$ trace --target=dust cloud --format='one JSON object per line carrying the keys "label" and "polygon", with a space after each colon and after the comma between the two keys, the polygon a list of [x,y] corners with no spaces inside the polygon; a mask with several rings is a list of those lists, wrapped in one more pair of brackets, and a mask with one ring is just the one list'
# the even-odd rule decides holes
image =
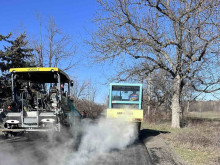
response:
{"label": "dust cloud", "polygon": [[75,134],[71,135],[67,131],[62,133],[62,136],[58,136],[53,133],[49,133],[46,138],[41,136],[35,136],[34,134],[34,139],[31,138],[31,140],[27,139],[10,143],[12,142],[3,143],[3,140],[0,141],[0,165],[37,165],[41,164],[48,165],[83,165],[90,164],[94,161],[100,156],[114,150],[121,150],[125,148],[136,140],[138,132],[134,123],[123,122],[121,121],[101,118],[97,120],[90,120],[86,119],[82,120],[78,126],[72,128],[79,128],[71,131]]}

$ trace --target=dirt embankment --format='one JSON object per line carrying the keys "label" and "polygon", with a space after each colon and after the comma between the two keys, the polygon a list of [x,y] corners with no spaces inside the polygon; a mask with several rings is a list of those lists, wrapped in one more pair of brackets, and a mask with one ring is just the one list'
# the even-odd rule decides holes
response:
{"label": "dirt embankment", "polygon": [[152,163],[156,165],[186,165],[186,164],[183,159],[176,154],[162,138],[161,139],[160,133],[169,133],[167,132],[162,132],[154,130],[144,129],[142,130],[141,131],[141,139],[144,143],[147,149],[152,160]]}
{"label": "dirt embankment", "polygon": [[[195,120],[188,119],[183,128],[179,129],[174,129],[170,127],[170,123],[145,123],[141,126],[149,131],[158,133],[152,138],[146,138],[146,144],[155,162],[159,164],[173,164],[172,162],[162,163],[160,161],[164,162],[163,160],[163,156],[170,157],[170,161],[177,156],[167,153],[170,151],[179,155],[187,164],[206,165],[215,165],[220,164],[220,122],[218,121],[207,120],[203,119]],[[162,149],[168,144],[169,148]],[[178,158],[176,164],[180,164],[183,162],[181,161],[178,163]],[[160,152],[163,153],[162,158]]]}

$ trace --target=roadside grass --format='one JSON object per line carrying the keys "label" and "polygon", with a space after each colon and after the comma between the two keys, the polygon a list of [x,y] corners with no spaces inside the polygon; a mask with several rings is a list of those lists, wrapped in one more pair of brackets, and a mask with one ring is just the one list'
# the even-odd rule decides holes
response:
{"label": "roadside grass", "polygon": [[206,119],[218,119],[220,122],[220,112],[206,111],[208,112],[189,112],[187,115],[187,117],[192,117]]}
{"label": "roadside grass", "polygon": [[172,146],[171,144],[171,146],[175,151],[175,152],[183,158],[187,164],[198,165],[214,165],[218,164],[218,154],[214,153],[216,152],[205,151],[195,150],[187,148],[184,146]]}
{"label": "roadside grass", "polygon": [[167,143],[172,147],[175,152],[185,160],[187,164],[194,165],[216,165],[220,164],[220,122],[203,122],[197,123],[195,126],[192,122],[191,124],[188,120],[188,125],[183,128],[179,129],[174,129],[169,126],[172,125],[168,122],[160,123],[143,123],[142,125],[142,129],[151,129],[160,131],[171,132],[165,134],[161,133],[159,136],[163,139],[165,139]]}

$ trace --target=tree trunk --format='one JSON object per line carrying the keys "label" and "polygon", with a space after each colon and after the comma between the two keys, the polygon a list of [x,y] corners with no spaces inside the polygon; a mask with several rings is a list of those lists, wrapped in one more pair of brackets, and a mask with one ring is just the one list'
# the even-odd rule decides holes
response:
{"label": "tree trunk", "polygon": [[179,75],[177,75],[174,80],[174,84],[173,89],[174,89],[174,93],[172,97],[172,103],[171,107],[172,113],[172,122],[171,126],[174,128],[180,128],[180,115],[181,109],[180,102],[181,84],[181,79]]}
{"label": "tree trunk", "polygon": [[148,113],[148,118],[150,115],[150,110],[151,106],[150,108],[151,93],[151,72],[148,77],[148,107],[147,105]]}
{"label": "tree trunk", "polygon": [[190,101],[188,99],[187,103],[187,107],[186,112],[189,113],[190,105]]}

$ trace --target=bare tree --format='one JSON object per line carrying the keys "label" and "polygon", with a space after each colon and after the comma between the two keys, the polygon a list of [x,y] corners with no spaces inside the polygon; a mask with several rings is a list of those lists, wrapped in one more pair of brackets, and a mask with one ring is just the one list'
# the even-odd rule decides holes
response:
{"label": "bare tree", "polygon": [[87,96],[86,95],[87,88],[89,85],[90,84],[86,81],[84,81],[80,82],[75,76],[73,79],[73,85],[72,92],[71,92],[76,99],[78,100],[83,98]]}
{"label": "bare tree", "polygon": [[211,76],[216,68],[214,68],[215,60],[219,52],[220,28],[219,8],[220,4],[218,0],[130,0],[98,0],[102,13],[96,19],[99,27],[97,31],[92,35],[92,39],[89,43],[97,54],[96,58],[100,61],[111,59],[120,60],[122,65],[125,63],[131,64],[136,58],[135,63],[121,72],[120,75],[124,80],[137,74],[144,76],[158,69],[162,69],[167,72],[172,80],[172,103],[171,107],[172,111],[172,127],[176,128],[180,128],[180,116],[181,108],[180,103],[182,90],[187,81],[194,90],[205,92],[212,92],[219,89],[215,84],[219,82],[217,76]]}
{"label": "bare tree", "polygon": [[76,47],[71,37],[64,33],[62,31],[57,25],[54,18],[49,16],[48,20],[48,24],[44,25],[43,18],[40,14],[36,14],[37,19],[39,23],[40,29],[39,39],[32,39],[32,43],[31,47],[33,47],[36,53],[36,56],[35,56],[37,63],[38,66],[59,67],[60,67],[64,70],[67,70],[71,68],[75,65],[77,64],[77,62],[74,58],[75,53],[76,51]]}
{"label": "bare tree", "polygon": [[[170,110],[172,91],[172,80],[171,80],[169,75],[163,70],[159,70],[152,72],[150,81],[150,83],[148,78],[146,83],[143,81],[144,86],[144,90],[143,97],[144,95],[143,102],[143,108],[149,110],[148,108],[150,105],[150,109],[151,113],[148,112],[148,118],[155,114],[158,110],[161,110],[157,113],[166,112],[164,113],[169,114]],[[149,85],[150,87],[150,92],[149,89]]]}
{"label": "bare tree", "polygon": [[36,17],[39,23],[40,29],[40,35],[39,33],[40,37],[40,41],[38,42],[35,40],[33,40],[33,45],[35,52],[36,50],[37,55],[37,57],[36,55],[38,63],[37,65],[41,67],[43,67],[43,60],[44,62],[43,53],[43,43],[42,28],[42,16],[38,13],[36,13]]}
{"label": "bare tree", "polygon": [[75,107],[81,112],[83,111],[86,112],[87,116],[91,118],[95,118],[96,117],[101,113],[105,106],[95,103],[96,91],[96,89],[94,85],[91,80],[85,80],[81,82],[75,77],[74,79],[73,77],[73,86],[74,84],[72,91],[74,102]]}
{"label": "bare tree", "polygon": [[97,91],[95,86],[94,83],[93,84],[91,79],[89,79],[88,82],[87,90],[85,99],[86,99],[93,102],[95,101],[96,93]]}
{"label": "bare tree", "polygon": [[79,81],[75,76],[73,79],[73,87],[71,92],[73,96],[77,103],[78,100],[88,100],[92,102],[96,101],[95,100],[96,94],[96,89],[94,85],[91,80],[89,80]]}

